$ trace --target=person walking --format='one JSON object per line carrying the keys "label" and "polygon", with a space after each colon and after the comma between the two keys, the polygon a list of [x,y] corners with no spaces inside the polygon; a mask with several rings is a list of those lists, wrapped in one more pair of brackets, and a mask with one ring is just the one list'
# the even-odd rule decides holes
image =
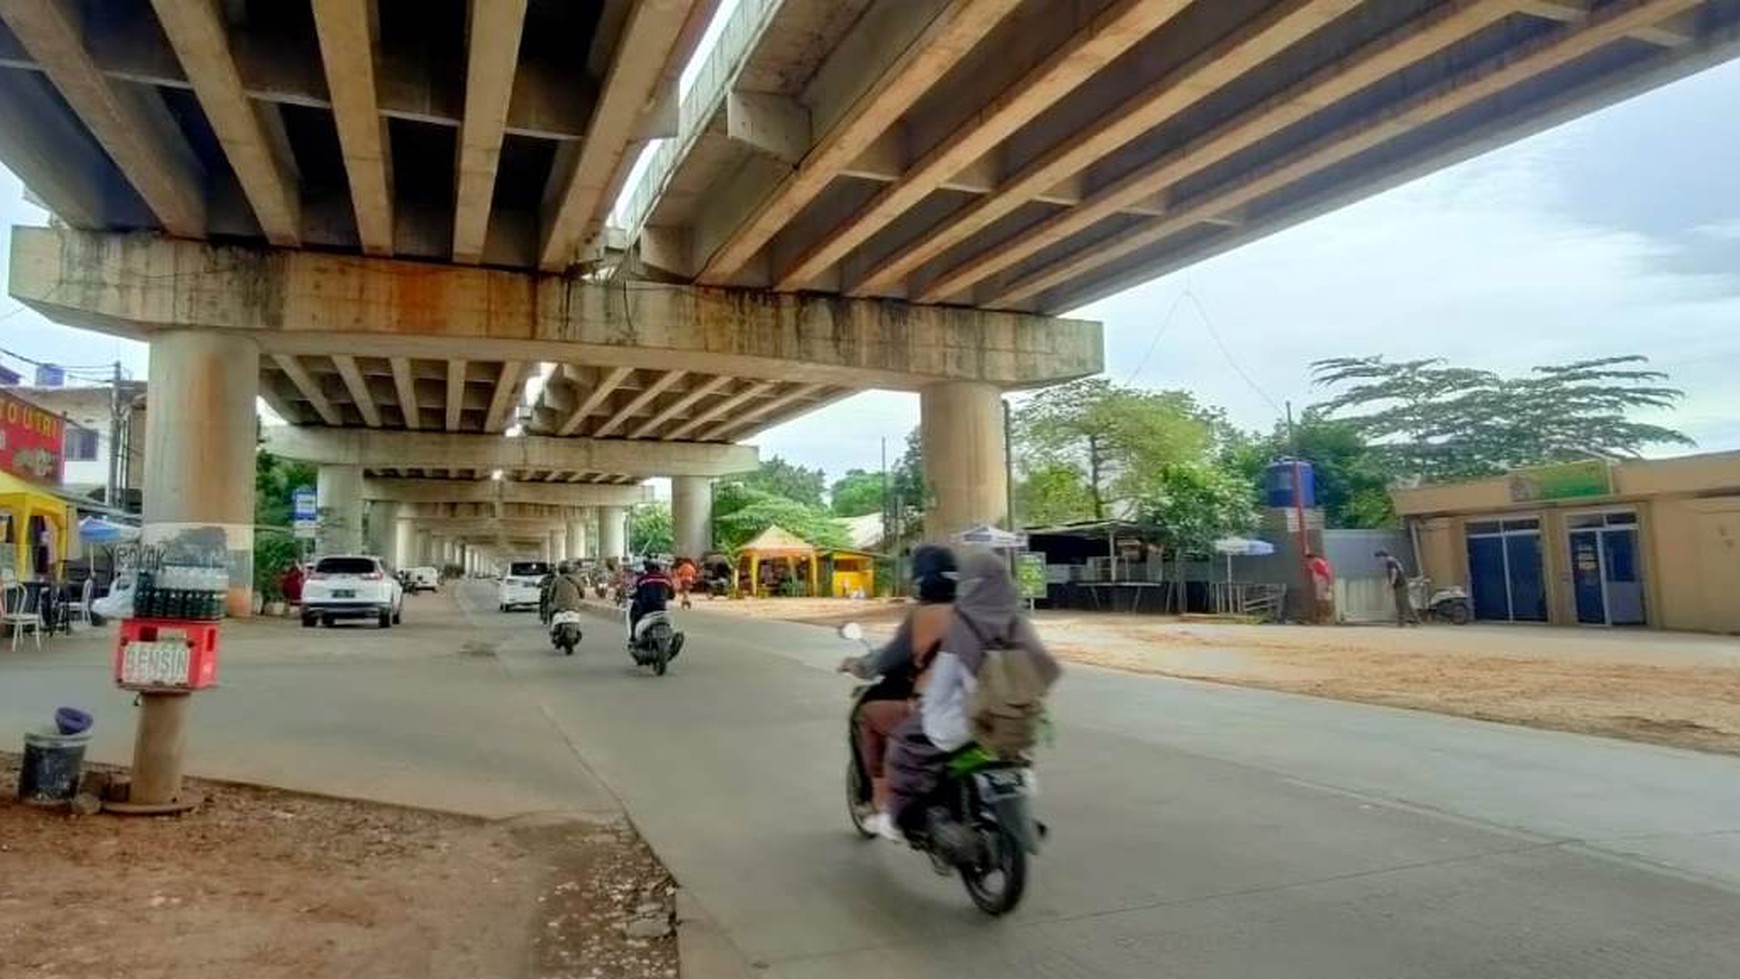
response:
{"label": "person walking", "polygon": [[1390,587],[1394,598],[1398,627],[1404,627],[1410,624],[1418,625],[1420,620],[1412,605],[1407,574],[1401,562],[1386,550],[1378,550],[1373,555],[1382,563],[1386,580]]}
{"label": "person walking", "polygon": [[1324,556],[1318,553],[1308,551],[1306,555],[1306,567],[1311,579],[1315,601],[1315,624],[1333,624],[1335,620],[1334,574],[1332,566]]}

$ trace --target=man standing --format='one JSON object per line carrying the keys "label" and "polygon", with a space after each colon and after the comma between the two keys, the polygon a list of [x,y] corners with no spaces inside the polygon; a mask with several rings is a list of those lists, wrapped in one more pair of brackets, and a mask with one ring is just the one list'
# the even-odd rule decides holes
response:
{"label": "man standing", "polygon": [[1400,561],[1385,550],[1375,551],[1374,556],[1382,562],[1386,579],[1393,593],[1396,609],[1398,627],[1419,623],[1419,619],[1412,606],[1407,575]]}
{"label": "man standing", "polygon": [[1335,620],[1334,574],[1332,567],[1325,557],[1315,552],[1306,553],[1306,567],[1310,577],[1315,599],[1315,623],[1320,624],[1333,624]]}

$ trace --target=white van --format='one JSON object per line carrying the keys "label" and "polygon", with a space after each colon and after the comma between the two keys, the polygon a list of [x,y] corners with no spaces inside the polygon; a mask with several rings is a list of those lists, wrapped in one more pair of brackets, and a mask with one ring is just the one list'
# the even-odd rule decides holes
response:
{"label": "white van", "polygon": [[551,570],[549,563],[542,561],[514,561],[509,564],[500,581],[498,592],[499,612],[508,612],[516,608],[537,607],[539,603],[541,581]]}
{"label": "white van", "polygon": [[406,568],[406,590],[413,593],[417,593],[425,591],[438,591],[440,582],[440,577],[437,569],[429,566]]}

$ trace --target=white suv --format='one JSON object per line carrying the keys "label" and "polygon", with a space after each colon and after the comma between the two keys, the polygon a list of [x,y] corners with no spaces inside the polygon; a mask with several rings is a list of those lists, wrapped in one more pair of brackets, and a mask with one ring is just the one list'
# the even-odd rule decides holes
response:
{"label": "white suv", "polygon": [[330,627],[338,618],[372,618],[384,630],[401,621],[404,589],[396,577],[388,573],[379,557],[360,555],[339,555],[318,558],[303,584],[301,614],[302,625],[309,628],[320,622]]}
{"label": "white suv", "polygon": [[498,607],[501,612],[507,612],[520,607],[538,607],[542,580],[552,569],[545,561],[515,561],[510,563],[500,581],[498,593]]}

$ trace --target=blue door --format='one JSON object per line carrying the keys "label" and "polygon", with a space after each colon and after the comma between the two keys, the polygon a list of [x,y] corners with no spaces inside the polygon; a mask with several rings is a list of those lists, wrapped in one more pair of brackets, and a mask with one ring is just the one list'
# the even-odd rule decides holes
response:
{"label": "blue door", "polygon": [[1510,606],[1505,565],[1504,538],[1499,536],[1469,537],[1467,541],[1469,561],[1471,593],[1475,617],[1480,620],[1510,620]]}
{"label": "blue door", "polygon": [[1510,589],[1511,619],[1517,621],[1546,622],[1548,615],[1541,538],[1538,533],[1512,534],[1504,536]]}
{"label": "blue door", "polygon": [[1645,623],[1643,587],[1637,559],[1637,530],[1610,528],[1601,531],[1602,560],[1607,619],[1609,625],[1641,625]]}
{"label": "blue door", "polygon": [[1571,570],[1577,621],[1584,624],[1602,625],[1608,622],[1602,563],[1601,532],[1596,530],[1579,530],[1570,533]]}

